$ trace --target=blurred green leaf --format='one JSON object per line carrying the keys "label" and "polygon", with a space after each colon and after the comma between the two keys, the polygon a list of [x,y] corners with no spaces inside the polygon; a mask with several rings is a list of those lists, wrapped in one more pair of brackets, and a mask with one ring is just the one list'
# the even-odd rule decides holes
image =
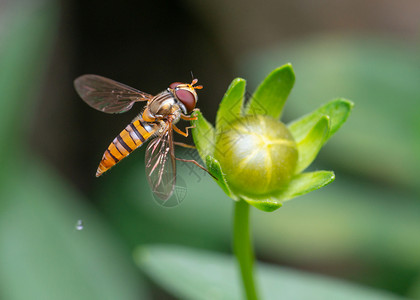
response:
{"label": "blurred green leaf", "polygon": [[354,105],[352,102],[345,99],[336,99],[324,105],[312,112],[294,121],[290,124],[288,126],[297,141],[299,141],[304,138],[307,133],[319,120],[323,116],[328,116],[331,124],[329,133],[324,142],[326,142],[342,125],[347,119]]}
{"label": "blurred green leaf", "polygon": [[312,128],[308,128],[309,130],[306,135],[301,138],[297,143],[298,154],[299,154],[296,168],[295,173],[300,173],[310,165],[316,157],[321,149],[328,136],[330,129],[330,118],[327,116],[322,116],[313,126]]}
{"label": "blurred green leaf", "polygon": [[294,72],[291,64],[286,64],[276,69],[270,73],[258,87],[252,96],[246,108],[246,114],[250,115],[255,114],[269,115],[277,119],[281,116],[285,102],[294,84],[295,78]]}
{"label": "blurred green leaf", "polygon": [[25,112],[30,112],[33,94],[41,81],[43,71],[47,65],[47,58],[50,53],[53,37],[57,30],[58,10],[56,1],[39,0],[23,4],[17,1],[4,4],[0,13],[2,20],[2,31],[0,37],[0,93],[2,97],[0,104],[0,141],[7,141],[8,147],[0,147],[0,157],[6,157],[10,156],[4,152],[12,152],[22,138],[21,132],[26,123],[21,121],[26,117]]}
{"label": "blurred green leaf", "polygon": [[409,294],[410,298],[415,299],[420,299],[420,276],[415,282],[413,286],[411,287],[410,292]]}
{"label": "blurred green leaf", "polygon": [[224,127],[228,126],[237,120],[242,114],[242,107],[244,99],[245,89],[246,85],[246,81],[241,78],[235,78],[232,82],[228,88],[219,106],[216,119],[216,131],[218,132],[222,131]]}
{"label": "blurred green leaf", "polygon": [[[21,161],[9,160],[8,164],[3,168],[0,177],[2,184],[0,191],[0,260],[2,264],[0,271],[0,298],[9,300],[38,299],[53,300],[78,299],[82,300],[105,299],[145,299],[148,295],[139,276],[131,263],[129,253],[120,245],[120,241],[113,236],[93,210],[82,204],[82,198],[62,183],[58,176],[41,165],[32,163],[27,160]],[[83,221],[83,230],[76,230],[78,220]]]}
{"label": "blurred green leaf", "polygon": [[214,128],[204,117],[200,111],[195,111],[192,116],[196,116],[198,119],[190,122],[195,126],[192,130],[193,139],[198,152],[202,160],[206,162],[206,157],[209,155],[213,155],[215,142],[215,132]]}
{"label": "blurred green leaf", "polygon": [[[139,267],[158,284],[179,298],[186,299],[243,299],[239,286],[239,274],[234,257],[221,254],[168,245],[140,246],[133,255]],[[259,263],[256,267],[257,281],[259,280],[261,299],[315,299],[325,300],[348,299],[362,299],[366,300],[373,299],[402,299],[391,294],[378,290],[374,290],[318,275],[306,273],[285,268]]]}

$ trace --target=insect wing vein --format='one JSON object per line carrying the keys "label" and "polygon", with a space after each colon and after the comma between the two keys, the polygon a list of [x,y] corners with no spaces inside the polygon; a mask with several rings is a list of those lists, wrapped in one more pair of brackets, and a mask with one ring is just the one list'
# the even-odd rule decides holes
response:
{"label": "insect wing vein", "polygon": [[154,194],[159,198],[163,200],[169,199],[173,192],[175,185],[176,178],[175,159],[172,154],[173,145],[172,140],[172,129],[169,123],[161,135],[150,142],[146,150],[146,171],[148,182]]}
{"label": "insect wing vein", "polygon": [[149,101],[153,96],[113,80],[101,76],[88,74],[89,75],[83,75],[77,78],[74,82],[75,89],[81,98],[92,107],[103,112],[110,113],[121,113],[129,110],[136,101]]}

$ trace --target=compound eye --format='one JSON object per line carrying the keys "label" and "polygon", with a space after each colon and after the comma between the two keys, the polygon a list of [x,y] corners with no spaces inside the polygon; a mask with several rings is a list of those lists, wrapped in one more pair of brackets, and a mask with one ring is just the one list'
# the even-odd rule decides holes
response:
{"label": "compound eye", "polygon": [[180,82],[174,82],[169,85],[169,86],[171,89],[175,89],[178,85],[183,84]]}
{"label": "compound eye", "polygon": [[188,114],[189,113],[195,108],[196,102],[195,96],[189,91],[181,89],[177,90],[176,89],[175,93],[177,97],[184,105],[187,110]]}

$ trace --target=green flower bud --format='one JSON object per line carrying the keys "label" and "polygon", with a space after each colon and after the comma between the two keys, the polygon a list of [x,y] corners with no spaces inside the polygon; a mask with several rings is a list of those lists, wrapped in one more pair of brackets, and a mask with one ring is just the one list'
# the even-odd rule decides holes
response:
{"label": "green flower bud", "polygon": [[198,110],[193,114],[198,119],[192,121],[192,134],[199,154],[217,183],[227,196],[237,201],[242,200],[264,211],[273,211],[282,206],[284,202],[318,189],[334,181],[335,176],[333,171],[322,171],[304,172],[316,157],[322,146],[344,124],[354,105],[351,101],[339,98],[328,103],[292,122],[286,126],[277,120],[281,117],[284,105],[294,83],[295,76],[291,65],[287,64],[272,71],[263,81],[244,106],[246,80],[239,78],[234,79],[222,99],[216,118],[216,127],[212,126]]}
{"label": "green flower bud", "polygon": [[251,197],[262,198],[266,196],[275,194],[281,190],[284,185],[288,183],[294,174],[298,158],[298,153],[296,144],[292,135],[283,123],[271,117],[262,115],[253,115],[240,118],[217,135],[214,155],[219,162],[228,183],[233,192],[237,194]]}

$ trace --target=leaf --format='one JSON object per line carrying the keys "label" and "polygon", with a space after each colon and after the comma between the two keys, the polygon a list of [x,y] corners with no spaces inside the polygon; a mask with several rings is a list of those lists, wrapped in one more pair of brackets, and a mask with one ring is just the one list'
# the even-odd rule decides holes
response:
{"label": "leaf", "polygon": [[325,143],[342,125],[347,119],[354,105],[351,101],[344,99],[336,99],[322,106],[316,110],[292,122],[288,126],[296,140],[300,141],[319,120],[324,115],[330,117],[330,130],[328,135],[324,142]]}
{"label": "leaf", "polygon": [[[94,300],[119,299],[126,300],[147,299],[148,295],[138,274],[133,267],[125,249],[109,230],[96,212],[86,205],[87,201],[63,184],[58,175],[40,165],[25,158],[14,161],[9,159],[7,165],[1,168],[0,205],[0,281],[1,285],[0,298],[12,300],[27,299],[63,300],[84,299]],[[83,230],[76,230],[77,221],[81,219],[84,225]]]}
{"label": "leaf", "polygon": [[243,78],[235,78],[232,82],[228,88],[219,106],[216,118],[216,131],[218,132],[222,131],[224,127],[228,126],[242,116],[242,109],[244,97],[246,82]]}
{"label": "leaf", "polygon": [[[137,264],[152,280],[180,299],[195,299],[199,300],[212,299],[244,299],[239,280],[238,268],[234,256],[200,250],[196,250],[178,246],[168,245],[152,245],[138,248],[133,255]],[[358,299],[369,300],[402,299],[387,292],[371,289],[324,276],[306,273],[287,268],[275,266],[259,262],[256,266],[257,285],[262,299],[273,299],[296,300],[306,299],[319,300],[349,300]]]}
{"label": "leaf", "polygon": [[246,108],[246,114],[249,115],[258,114],[271,116],[277,119],[281,116],[284,105],[291,90],[294,84],[295,78],[294,72],[291,64],[287,64],[280,67],[271,72],[258,87],[254,94],[252,96]]}
{"label": "leaf", "polygon": [[309,166],[316,157],[323,145],[328,136],[330,124],[328,116],[322,116],[314,125],[306,135],[302,136],[301,140],[297,141],[298,155],[299,153],[297,165],[295,170],[296,174],[300,173]]}
{"label": "leaf", "polygon": [[275,197],[282,201],[286,201],[305,194],[318,189],[334,181],[335,177],[334,172],[330,171],[316,171],[314,172],[302,173],[294,176],[292,179],[281,193]]}
{"label": "leaf", "polygon": [[0,103],[0,140],[7,141],[8,147],[0,148],[0,157],[11,155],[3,152],[12,151],[20,146],[14,145],[21,141],[24,122],[21,122],[23,113],[32,112],[30,103],[41,79],[42,72],[47,65],[46,63],[54,35],[57,29],[58,15],[58,7],[54,1],[41,0],[32,2],[24,7],[17,1],[2,5],[0,16],[2,31],[0,37],[0,92],[2,99]]}
{"label": "leaf", "polygon": [[195,145],[202,160],[206,162],[206,157],[209,155],[213,155],[214,151],[215,143],[215,134],[213,126],[206,120],[200,111],[195,111],[192,116],[197,116],[198,120],[191,121],[192,125],[195,126],[192,130],[192,134]]}
{"label": "leaf", "polygon": [[416,278],[418,279],[414,282],[410,288],[408,295],[411,299],[420,299],[420,278]]}
{"label": "leaf", "polygon": [[211,174],[217,178],[216,182],[229,197],[235,200],[238,200],[237,196],[233,194],[228,185],[220,165],[218,161],[214,158],[209,155],[206,158],[206,164],[208,169]]}

